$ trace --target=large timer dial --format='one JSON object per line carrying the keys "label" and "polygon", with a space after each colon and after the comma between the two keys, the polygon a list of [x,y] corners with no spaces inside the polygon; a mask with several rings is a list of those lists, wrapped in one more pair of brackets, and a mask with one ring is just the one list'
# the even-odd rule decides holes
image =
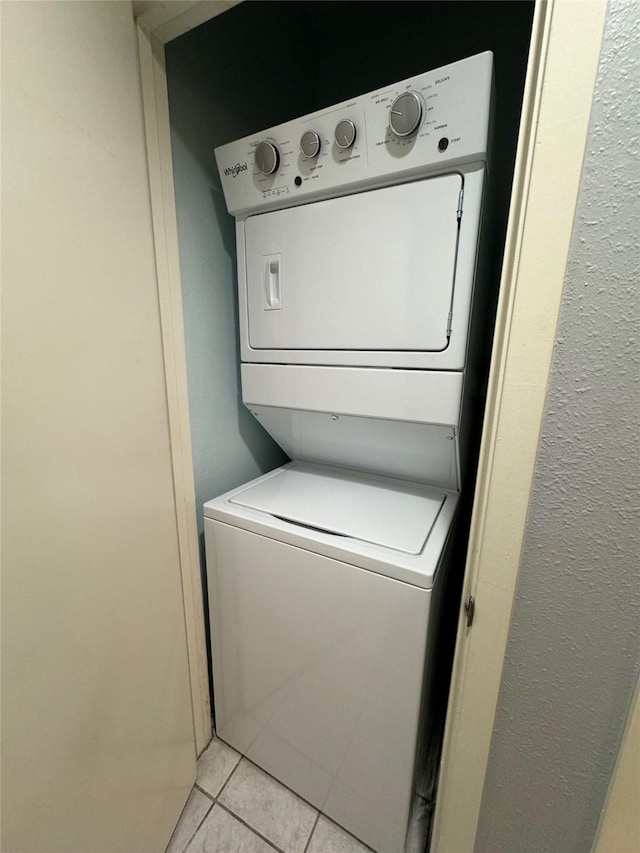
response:
{"label": "large timer dial", "polygon": [[280,159],[279,151],[275,145],[269,142],[262,141],[256,146],[255,153],[255,164],[259,171],[267,175],[273,174],[277,169],[279,165]]}
{"label": "large timer dial", "polygon": [[389,122],[391,129],[395,135],[401,138],[411,136],[419,127],[423,111],[422,100],[416,92],[410,91],[402,94],[395,99],[391,106],[389,118]]}

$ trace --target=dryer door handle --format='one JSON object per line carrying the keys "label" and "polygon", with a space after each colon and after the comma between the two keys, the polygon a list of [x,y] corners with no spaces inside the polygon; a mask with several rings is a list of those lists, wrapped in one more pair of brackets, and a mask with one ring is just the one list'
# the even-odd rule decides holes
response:
{"label": "dryer door handle", "polygon": [[263,306],[265,310],[276,310],[281,308],[281,254],[275,254],[273,255],[263,256],[264,305]]}

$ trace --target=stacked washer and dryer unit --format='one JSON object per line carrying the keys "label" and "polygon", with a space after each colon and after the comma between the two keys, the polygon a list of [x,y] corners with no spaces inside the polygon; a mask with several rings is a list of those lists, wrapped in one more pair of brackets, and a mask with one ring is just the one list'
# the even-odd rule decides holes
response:
{"label": "stacked washer and dryer unit", "polygon": [[204,505],[210,605],[216,734],[379,853],[404,853],[412,808],[432,768],[426,767],[431,722],[428,717],[438,646],[435,635],[472,419],[473,367],[483,303],[476,270],[487,169],[493,68],[492,53],[483,53],[217,148],[216,157],[229,212],[236,217],[242,392],[244,404],[294,461]]}

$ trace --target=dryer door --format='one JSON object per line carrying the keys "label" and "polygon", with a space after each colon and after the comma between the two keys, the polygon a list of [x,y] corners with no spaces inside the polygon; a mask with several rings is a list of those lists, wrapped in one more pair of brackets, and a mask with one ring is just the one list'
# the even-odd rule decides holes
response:
{"label": "dryer door", "polygon": [[246,278],[250,347],[257,349],[408,351],[442,351],[448,346],[448,319],[452,304],[458,233],[458,208],[463,179],[457,173],[249,217],[245,224]]}

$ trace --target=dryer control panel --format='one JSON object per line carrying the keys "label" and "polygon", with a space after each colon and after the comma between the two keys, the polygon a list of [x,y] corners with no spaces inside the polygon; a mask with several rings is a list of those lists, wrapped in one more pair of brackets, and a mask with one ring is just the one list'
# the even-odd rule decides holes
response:
{"label": "dryer control panel", "polygon": [[358,97],[217,148],[215,153],[228,210],[238,218],[250,213],[286,207],[418,177],[423,174],[447,171],[466,163],[487,162],[492,94],[493,53],[485,52]]}

